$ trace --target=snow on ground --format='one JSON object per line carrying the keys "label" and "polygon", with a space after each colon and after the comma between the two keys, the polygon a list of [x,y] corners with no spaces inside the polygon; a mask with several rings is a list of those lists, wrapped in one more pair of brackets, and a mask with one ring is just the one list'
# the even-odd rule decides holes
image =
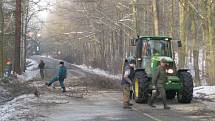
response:
{"label": "snow on ground", "polygon": [[109,78],[114,79],[121,79],[121,75],[119,74],[120,75],[115,75],[111,74],[108,72],[97,68],[93,68],[89,66],[89,67],[85,65],[76,65],[72,64],[75,66],[84,70],[85,71],[95,74]]}
{"label": "snow on ground", "polygon": [[29,62],[28,66],[27,64],[27,69],[22,75],[18,75],[18,78],[21,80],[27,81],[32,79],[37,76],[38,73],[39,75],[39,70],[37,69],[38,67],[38,63],[35,61],[31,59],[27,59],[27,62]]}
{"label": "snow on ground", "polygon": [[8,102],[3,105],[0,106],[0,115],[1,119],[0,119],[1,121],[16,120],[21,120],[18,118],[22,117],[26,117],[30,116],[29,113],[32,107],[31,106],[29,102],[35,101],[36,99],[34,95],[24,95],[20,96],[16,98],[11,101]]}
{"label": "snow on ground", "polygon": [[215,99],[215,86],[198,86],[200,87],[195,87],[194,89],[193,96],[197,98],[211,99]]}
{"label": "snow on ground", "polygon": [[51,58],[55,59],[51,56],[49,55],[41,55],[41,57]]}

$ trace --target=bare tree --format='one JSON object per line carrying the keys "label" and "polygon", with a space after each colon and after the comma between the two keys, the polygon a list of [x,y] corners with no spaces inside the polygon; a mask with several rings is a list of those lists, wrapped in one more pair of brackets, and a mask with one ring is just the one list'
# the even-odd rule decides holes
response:
{"label": "bare tree", "polygon": [[3,70],[4,66],[4,48],[3,50],[4,46],[4,37],[3,39],[4,33],[4,23],[3,8],[3,1],[0,1],[0,77],[4,76],[3,75],[4,69]]}

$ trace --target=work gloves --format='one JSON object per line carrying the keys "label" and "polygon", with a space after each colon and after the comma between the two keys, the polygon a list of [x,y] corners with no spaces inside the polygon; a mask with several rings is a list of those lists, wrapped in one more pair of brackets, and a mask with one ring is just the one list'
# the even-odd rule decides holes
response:
{"label": "work gloves", "polygon": [[152,88],[152,93],[154,96],[157,92],[156,86],[153,85]]}

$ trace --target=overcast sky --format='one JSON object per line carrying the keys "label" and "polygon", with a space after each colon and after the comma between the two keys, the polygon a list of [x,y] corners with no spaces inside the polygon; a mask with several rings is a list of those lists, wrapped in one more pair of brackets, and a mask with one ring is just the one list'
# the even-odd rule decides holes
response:
{"label": "overcast sky", "polygon": [[[39,6],[45,8],[43,7],[48,7],[48,9],[52,9],[56,2],[55,1],[57,0],[41,0],[39,4]],[[45,21],[46,20],[49,13],[49,10],[45,11],[41,11],[39,14],[39,18]],[[40,9],[37,5],[36,7],[35,5],[36,9]],[[40,0],[34,0],[35,2]],[[50,7],[51,4],[52,7]]]}

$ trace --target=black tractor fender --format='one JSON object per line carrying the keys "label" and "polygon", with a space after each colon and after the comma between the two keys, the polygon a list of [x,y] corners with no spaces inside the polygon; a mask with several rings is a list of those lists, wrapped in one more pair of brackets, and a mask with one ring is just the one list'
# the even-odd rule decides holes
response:
{"label": "black tractor fender", "polygon": [[142,87],[144,85],[142,84],[148,82],[148,77],[146,71],[145,73],[145,69],[136,69],[135,72],[135,76],[140,82]]}
{"label": "black tractor fender", "polygon": [[178,73],[183,72],[187,72],[191,69],[178,69]]}
{"label": "black tractor fender", "polygon": [[136,77],[140,79],[144,77],[145,75],[144,76],[145,72],[146,74],[145,69],[136,69],[135,72],[135,77]]}
{"label": "black tractor fender", "polygon": [[137,69],[136,68],[135,73],[141,71],[145,72],[145,69]]}

